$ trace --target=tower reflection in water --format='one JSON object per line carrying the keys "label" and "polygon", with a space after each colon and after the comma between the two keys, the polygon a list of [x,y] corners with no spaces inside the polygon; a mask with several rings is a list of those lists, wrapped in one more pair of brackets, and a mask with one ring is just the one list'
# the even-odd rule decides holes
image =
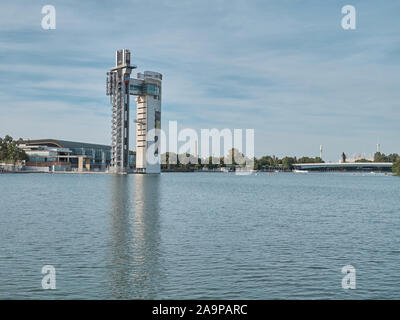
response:
{"label": "tower reflection in water", "polygon": [[160,232],[159,214],[160,210],[159,201],[159,185],[161,177],[157,175],[115,175],[111,177],[112,198],[110,212],[110,244],[108,248],[107,260],[109,282],[112,298],[123,299],[152,299],[159,290],[159,286],[162,282],[163,274],[162,265],[159,260]]}

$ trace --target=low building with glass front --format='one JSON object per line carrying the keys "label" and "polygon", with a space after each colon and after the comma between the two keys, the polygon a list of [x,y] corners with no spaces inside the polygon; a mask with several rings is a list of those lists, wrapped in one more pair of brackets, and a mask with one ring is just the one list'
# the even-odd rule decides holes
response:
{"label": "low building with glass front", "polygon": [[107,145],[94,144],[52,139],[42,139],[38,140],[24,140],[19,143],[19,147],[25,151],[30,159],[26,162],[26,166],[31,167],[48,167],[52,171],[85,171],[89,170],[100,171],[106,171],[110,165],[111,155],[111,147]]}

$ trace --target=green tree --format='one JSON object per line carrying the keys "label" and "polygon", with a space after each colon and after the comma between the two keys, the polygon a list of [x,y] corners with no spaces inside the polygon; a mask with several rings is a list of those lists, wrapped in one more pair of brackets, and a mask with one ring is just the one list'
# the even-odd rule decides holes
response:
{"label": "green tree", "polygon": [[220,164],[220,159],[216,157],[209,156],[208,160],[208,164],[205,164],[205,166],[209,169],[213,169],[217,168]]}
{"label": "green tree", "polygon": [[297,163],[324,163],[324,161],[319,157],[311,158],[313,157],[302,157],[298,159]]}
{"label": "green tree", "polygon": [[399,176],[400,176],[400,159],[398,159],[393,165],[392,170],[393,174]]}
{"label": "green tree", "polygon": [[361,159],[357,160],[354,161],[357,163],[368,163],[373,162],[364,158]]}
{"label": "green tree", "polygon": [[[0,161],[13,162],[15,165],[15,162],[29,159],[25,151],[18,147],[17,143],[18,142],[13,140],[11,136],[6,135],[4,139],[0,139]],[[22,139],[17,140],[22,142]]]}
{"label": "green tree", "polygon": [[388,158],[385,154],[380,152],[376,152],[374,155],[374,162],[390,162]]}
{"label": "green tree", "polygon": [[296,163],[296,158],[290,157],[284,157],[282,160],[282,168],[285,170],[291,170],[293,168],[293,164]]}
{"label": "green tree", "polygon": [[396,154],[389,154],[387,157],[389,161],[390,162],[394,163],[398,161],[400,159],[399,155],[395,153]]}
{"label": "green tree", "polygon": [[268,169],[270,168],[272,163],[273,163],[272,157],[268,156],[264,156],[257,160],[257,165],[262,169]]}

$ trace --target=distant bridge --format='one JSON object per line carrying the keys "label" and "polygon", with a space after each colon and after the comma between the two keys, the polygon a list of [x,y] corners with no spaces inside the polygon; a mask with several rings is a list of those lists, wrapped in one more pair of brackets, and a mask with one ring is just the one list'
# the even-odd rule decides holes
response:
{"label": "distant bridge", "polygon": [[307,163],[293,164],[294,168],[298,170],[313,170],[342,169],[361,170],[365,170],[369,169],[372,170],[376,169],[381,170],[388,170],[392,168],[392,163],[382,162],[354,162],[350,163],[344,162],[346,163]]}

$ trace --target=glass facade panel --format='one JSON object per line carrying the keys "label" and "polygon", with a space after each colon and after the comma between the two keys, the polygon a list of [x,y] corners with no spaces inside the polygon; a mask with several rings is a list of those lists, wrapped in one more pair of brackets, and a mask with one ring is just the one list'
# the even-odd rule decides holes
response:
{"label": "glass facade panel", "polygon": [[145,93],[149,95],[159,95],[159,89],[157,85],[155,84],[150,83],[146,83],[145,86]]}

